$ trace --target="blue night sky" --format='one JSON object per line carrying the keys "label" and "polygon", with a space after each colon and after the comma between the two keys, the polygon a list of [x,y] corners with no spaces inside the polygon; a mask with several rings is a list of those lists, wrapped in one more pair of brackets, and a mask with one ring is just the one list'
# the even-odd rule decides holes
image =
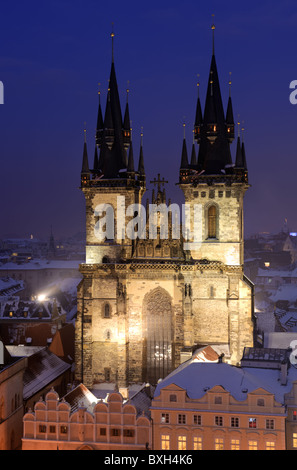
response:
{"label": "blue night sky", "polygon": [[[84,229],[84,197],[79,189],[83,144],[83,128],[86,120],[89,158],[93,162],[95,131],[98,101],[98,82],[101,83],[102,103],[104,109],[111,62],[111,30],[113,21],[115,36],[115,64],[118,84],[123,109],[125,104],[127,81],[130,89],[129,100],[133,134],[134,158],[138,161],[141,125],[144,130],[144,155],[148,182],[159,173],[168,180],[167,191],[173,202],[182,202],[181,192],[177,186],[183,135],[182,123],[185,119],[188,148],[190,154],[197,95],[197,74],[200,74],[200,97],[204,106],[212,49],[211,14],[215,14],[215,50],[223,101],[227,105],[229,72],[232,72],[232,94],[234,115],[244,121],[247,158],[251,187],[245,196],[245,230],[247,235],[260,231],[278,231],[287,217],[290,230],[297,231],[296,203],[297,199],[296,177],[297,169],[296,135],[297,107],[289,102],[289,83],[296,79],[297,5],[296,0],[272,1],[184,1],[138,2],[77,0],[17,1],[1,3],[0,79],[4,84],[5,104],[0,106],[0,122],[1,182],[0,193],[1,215],[0,236],[47,237],[52,226],[55,237],[75,234]],[[230,147],[234,158],[236,142]]]}

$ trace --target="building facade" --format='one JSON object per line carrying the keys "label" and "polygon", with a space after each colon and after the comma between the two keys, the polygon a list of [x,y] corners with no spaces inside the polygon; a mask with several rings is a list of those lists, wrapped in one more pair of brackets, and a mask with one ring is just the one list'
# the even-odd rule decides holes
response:
{"label": "building facade", "polygon": [[[100,96],[95,147],[94,163],[90,165],[85,137],[80,185],[86,201],[86,263],[79,266],[83,277],[78,289],[78,311],[76,323],[76,380],[90,387],[95,383],[107,381],[116,382],[119,387],[143,381],[155,384],[178,366],[182,355],[190,355],[196,347],[208,345],[220,345],[224,350],[225,360],[233,364],[239,363],[244,346],[253,346],[253,286],[243,273],[243,197],[249,186],[244,145],[238,135],[235,163],[232,162],[230,146],[234,138],[234,124],[231,96],[225,113],[222,101],[214,51],[213,49],[204,113],[202,113],[199,95],[196,107],[195,138],[199,147],[197,159],[195,144],[189,162],[185,138],[183,142],[179,179],[179,185],[184,194],[188,215],[187,230],[180,223],[178,211],[167,199],[164,187],[166,181],[159,176],[152,183],[157,186],[151,198],[143,202],[146,185],[142,139],[138,163],[135,167],[128,98],[123,119],[121,109],[113,54],[105,113],[103,118]],[[157,206],[152,232],[151,223],[152,206]],[[164,220],[161,206],[167,208]],[[137,227],[137,236],[133,236]]]}
{"label": "building facade", "polygon": [[53,390],[46,394],[45,401],[41,400],[34,406],[34,411],[30,410],[24,417],[24,431],[22,443],[22,450],[146,450],[151,444],[151,428],[149,418],[144,414],[139,414],[135,406],[129,402],[124,402],[122,395],[118,393],[111,393],[106,400],[98,400],[81,384],[77,389],[69,393],[64,399],[60,400],[58,394]]}

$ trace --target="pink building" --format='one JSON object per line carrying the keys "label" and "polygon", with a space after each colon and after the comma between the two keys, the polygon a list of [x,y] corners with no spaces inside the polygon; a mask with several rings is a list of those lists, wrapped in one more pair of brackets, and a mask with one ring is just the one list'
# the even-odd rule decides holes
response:
{"label": "pink building", "polygon": [[145,409],[144,402],[146,401],[145,390],[141,390],[130,399],[125,400],[121,394],[117,392],[108,394],[105,399],[98,399],[83,385],[81,384],[60,400],[56,392],[52,390],[46,395],[45,400],[41,400],[35,404],[34,411],[29,410],[23,418],[24,428],[22,444],[22,450],[141,450],[151,446],[151,427],[149,415],[139,409]]}

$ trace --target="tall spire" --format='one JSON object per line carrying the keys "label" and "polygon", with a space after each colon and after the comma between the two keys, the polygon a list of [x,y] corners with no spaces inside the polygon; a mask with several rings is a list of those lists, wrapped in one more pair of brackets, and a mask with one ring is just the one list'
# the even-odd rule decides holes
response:
{"label": "tall spire", "polygon": [[231,95],[231,71],[229,74],[229,95],[227,109],[226,116],[226,120],[227,132],[230,144],[234,139],[234,124],[233,109]]}
{"label": "tall spire", "polygon": [[138,169],[138,173],[143,176],[144,175],[145,175],[144,161],[143,150],[143,128],[141,128],[141,133],[140,150],[139,160]]}
{"label": "tall spire", "polygon": [[129,99],[128,101],[129,93],[129,81],[128,84],[126,92],[127,93],[126,104],[124,119],[123,126],[123,135],[124,147],[127,149],[129,147],[130,143],[130,137],[131,139],[130,130],[130,122],[129,103]]}
{"label": "tall spire", "polygon": [[[128,163],[127,172],[130,173],[134,172],[134,160],[133,149],[132,138],[132,134],[130,140],[129,154]],[[132,127],[131,129],[131,135],[132,133]]]}
{"label": "tall spire", "polygon": [[186,141],[185,134],[185,123],[183,123],[183,132],[184,134],[183,139],[182,152],[180,169],[184,169],[188,168],[189,164],[188,161],[188,157]]}
{"label": "tall spire", "polygon": [[195,135],[195,139],[199,144],[201,137],[201,129],[203,122],[202,111],[201,106],[199,88],[200,90],[199,75],[198,73],[198,79],[197,84],[198,92],[196,110],[195,120],[194,129]]}
{"label": "tall spire", "polygon": [[194,134],[194,130],[193,132],[193,141],[192,145],[191,160],[190,164],[193,168],[194,167],[197,165],[196,154],[195,147]]}
{"label": "tall spire", "polygon": [[86,132],[86,125],[85,123],[84,130],[84,138],[83,155],[83,160],[81,173],[85,175],[90,173],[89,169],[88,156],[87,149]]}
{"label": "tall spire", "polygon": [[111,34],[112,44],[112,63],[114,63],[114,38],[115,36],[113,27],[114,25],[114,23],[112,23],[112,30]]}
{"label": "tall spire", "polygon": [[99,87],[98,92],[99,101],[98,108],[97,122],[96,135],[96,142],[99,147],[102,143],[103,131],[104,127],[102,111],[101,105],[101,101],[100,97],[101,97],[100,87],[100,83],[99,82],[98,87]]}

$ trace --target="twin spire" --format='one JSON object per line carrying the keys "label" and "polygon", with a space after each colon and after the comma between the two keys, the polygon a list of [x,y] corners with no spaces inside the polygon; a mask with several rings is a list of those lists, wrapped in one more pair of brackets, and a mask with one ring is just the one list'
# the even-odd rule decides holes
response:
{"label": "twin spire", "polygon": [[214,175],[223,174],[232,172],[232,168],[241,168],[247,171],[244,145],[240,145],[240,136],[238,136],[241,156],[236,157],[235,165],[233,165],[231,156],[230,145],[233,141],[235,137],[234,128],[234,120],[231,93],[231,73],[229,80],[229,94],[226,112],[225,115],[221,94],[215,55],[214,38],[215,26],[212,24],[212,54],[205,105],[203,114],[200,98],[200,90],[199,75],[197,85],[198,89],[198,93],[194,126],[194,139],[199,145],[198,158],[196,162],[193,148],[190,164],[186,156],[186,149],[185,136],[183,142],[180,170],[194,170],[199,173],[214,174]]}
{"label": "twin spire", "polygon": [[143,132],[141,136],[141,145],[139,159],[138,172],[134,169],[134,162],[132,140],[132,134],[129,107],[129,88],[126,89],[127,95],[124,117],[123,120],[117,82],[114,61],[114,32],[111,33],[112,45],[112,61],[104,117],[102,112],[100,87],[98,93],[99,98],[95,142],[95,149],[93,167],[91,171],[88,164],[86,142],[86,138],[84,143],[83,162],[82,174],[88,172],[93,174],[93,178],[108,179],[131,177],[132,176],[136,177],[139,172],[142,178],[145,176],[144,168],[142,143],[143,139]]}

